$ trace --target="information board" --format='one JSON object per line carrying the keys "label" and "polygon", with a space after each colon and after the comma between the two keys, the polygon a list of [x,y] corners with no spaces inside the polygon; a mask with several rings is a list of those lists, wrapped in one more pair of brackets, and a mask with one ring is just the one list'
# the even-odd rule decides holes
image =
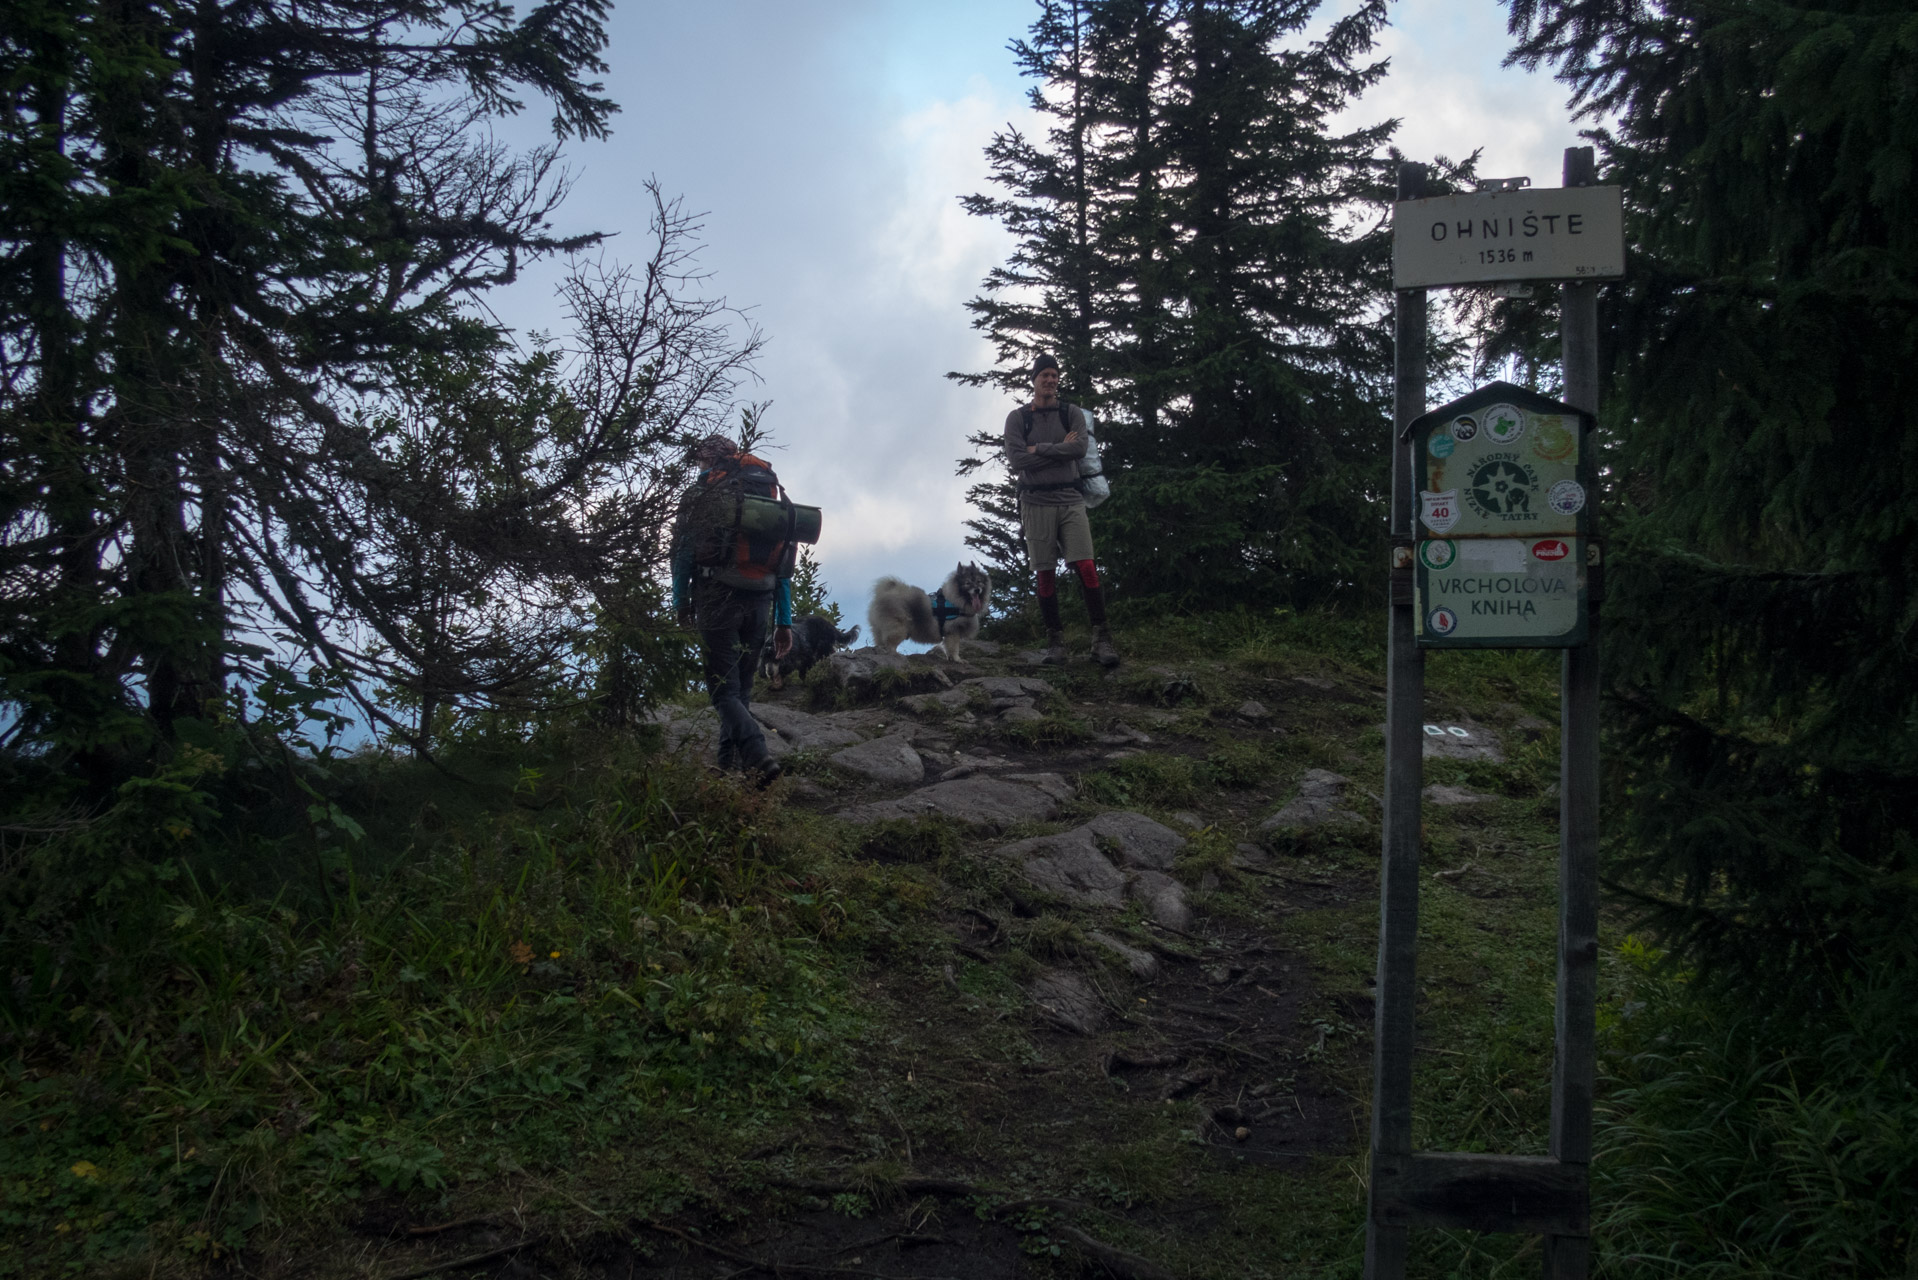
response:
{"label": "information board", "polygon": [[1584,534],[1589,526],[1588,506],[1594,477],[1580,414],[1543,413],[1509,399],[1460,410],[1413,434],[1414,472],[1418,479],[1419,536],[1485,537]]}
{"label": "information board", "polygon": [[1601,280],[1621,277],[1625,272],[1621,188],[1614,186],[1525,189],[1452,195],[1395,203],[1393,238],[1394,287],[1398,289],[1531,280]]}
{"label": "information board", "polygon": [[1561,647],[1584,644],[1588,637],[1587,562],[1591,551],[1583,538],[1555,537],[1426,539],[1416,545],[1415,614],[1418,643],[1424,647]]}

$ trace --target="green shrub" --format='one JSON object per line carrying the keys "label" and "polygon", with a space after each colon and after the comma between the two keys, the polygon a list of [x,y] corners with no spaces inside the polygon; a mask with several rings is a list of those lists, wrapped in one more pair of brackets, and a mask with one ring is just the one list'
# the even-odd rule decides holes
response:
{"label": "green shrub", "polygon": [[1918,1256],[1918,1028],[1904,983],[1857,987],[1822,1019],[1772,1019],[1666,970],[1655,953],[1628,939],[1623,955],[1631,975],[1625,997],[1601,1010],[1604,1083],[1598,1108],[1593,1195],[1602,1274],[1617,1276],[1909,1276]]}

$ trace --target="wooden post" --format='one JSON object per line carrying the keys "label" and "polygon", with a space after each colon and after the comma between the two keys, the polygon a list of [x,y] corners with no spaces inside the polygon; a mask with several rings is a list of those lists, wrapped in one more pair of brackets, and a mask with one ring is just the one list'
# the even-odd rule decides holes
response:
{"label": "wooden post", "polygon": [[[1592,576],[1590,641],[1564,652],[1561,697],[1560,917],[1555,1017],[1556,1045],[1552,1090],[1550,1156],[1583,1172],[1591,1161],[1597,961],[1598,731],[1598,637],[1603,560],[1587,569]],[[1597,283],[1586,282],[1561,285],[1563,400],[1596,416],[1599,396]],[[1589,1235],[1547,1235],[1543,1271],[1546,1280],[1586,1280],[1590,1269]],[[1566,187],[1593,185],[1597,181],[1593,148],[1579,147],[1565,150],[1563,180]],[[1598,513],[1594,509],[1592,528],[1598,534]]]}
{"label": "wooden post", "polygon": [[[1415,641],[1411,544],[1416,535],[1413,467],[1398,434],[1426,409],[1426,289],[1408,289],[1395,294],[1395,421],[1392,444],[1391,533],[1393,542],[1388,633],[1388,683],[1380,925],[1375,998],[1375,1072],[1371,1135],[1371,1173],[1364,1274],[1368,1280],[1400,1280],[1405,1275],[1409,1227],[1381,1221],[1380,1191],[1387,1179],[1410,1171],[1412,1147],[1412,1103],[1423,737],[1424,654]],[[1397,199],[1416,199],[1425,195],[1425,166],[1407,163],[1399,167]]]}

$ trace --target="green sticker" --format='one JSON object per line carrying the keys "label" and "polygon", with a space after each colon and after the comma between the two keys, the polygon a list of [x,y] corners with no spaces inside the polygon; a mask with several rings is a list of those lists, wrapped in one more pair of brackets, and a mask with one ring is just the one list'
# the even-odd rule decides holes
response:
{"label": "green sticker", "polygon": [[1432,540],[1420,543],[1419,556],[1428,569],[1443,570],[1450,566],[1456,558],[1457,552],[1455,542],[1448,540]]}
{"label": "green sticker", "polygon": [[1434,458],[1445,459],[1452,455],[1456,447],[1456,443],[1452,436],[1433,433],[1428,442],[1428,451]]}

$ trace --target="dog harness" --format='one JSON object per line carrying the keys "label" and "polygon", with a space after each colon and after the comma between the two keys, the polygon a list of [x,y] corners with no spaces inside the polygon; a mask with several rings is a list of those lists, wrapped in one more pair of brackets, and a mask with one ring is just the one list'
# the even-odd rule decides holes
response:
{"label": "dog harness", "polygon": [[942,589],[928,594],[931,609],[940,634],[943,637],[950,623],[957,618],[966,615],[961,607],[945,598]]}

